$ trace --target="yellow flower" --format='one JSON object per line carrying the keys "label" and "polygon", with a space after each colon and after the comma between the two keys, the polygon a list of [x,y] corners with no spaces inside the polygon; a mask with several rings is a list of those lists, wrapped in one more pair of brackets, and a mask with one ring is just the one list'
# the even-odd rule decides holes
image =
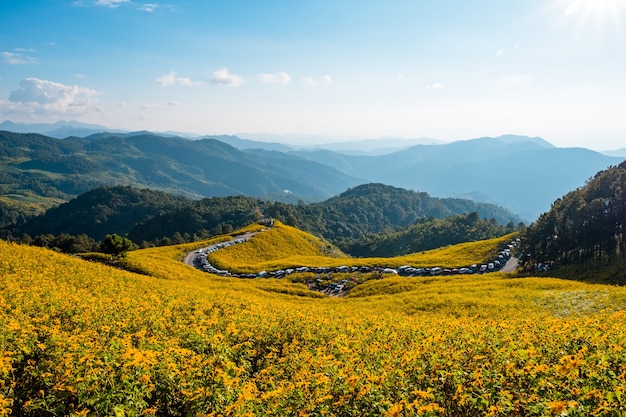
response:
{"label": "yellow flower", "polygon": [[403,409],[403,404],[401,403],[397,403],[391,406],[389,410],[387,410],[386,415],[390,417],[398,417],[401,413]]}

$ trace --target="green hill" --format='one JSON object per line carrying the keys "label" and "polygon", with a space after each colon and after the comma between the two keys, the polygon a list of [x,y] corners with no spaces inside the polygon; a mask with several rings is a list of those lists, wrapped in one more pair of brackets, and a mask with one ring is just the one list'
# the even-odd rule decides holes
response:
{"label": "green hill", "polygon": [[68,200],[98,186],[129,185],[142,188],[146,187],[197,198],[215,196],[242,195],[258,197],[288,193],[319,200],[329,197],[360,181],[331,167],[299,157],[278,153],[257,154],[240,150],[214,139],[189,140],[180,138],[159,136],[145,132],[130,134],[101,133],[84,138],[57,139],[35,134],[23,134],[0,131],[0,182],[3,186],[2,195],[34,193],[43,197]]}
{"label": "green hill", "polygon": [[[350,189],[334,197],[319,203],[291,205],[278,202],[266,204],[264,210],[266,216],[275,218],[285,223],[333,241],[347,251],[349,247],[356,248],[355,241],[367,240],[371,235],[382,232],[399,231],[417,223],[429,220],[440,219],[455,215],[462,215],[474,212],[480,219],[493,219],[501,225],[512,223],[514,228],[520,222],[520,218],[499,206],[483,203],[476,203],[469,200],[431,197],[428,193],[407,190],[381,184],[364,184]],[[504,234],[507,230],[502,226],[496,233],[467,235],[467,239],[472,240]],[[457,239],[443,244],[459,243]],[[428,248],[437,246],[429,243]]]}
{"label": "green hill", "polygon": [[[518,219],[500,207],[463,200],[433,198],[429,195],[378,184],[366,184],[351,189],[333,198],[314,204],[293,204],[264,202],[251,197],[235,196],[192,199],[149,189],[139,189],[128,186],[100,187],[83,194],[40,215],[0,229],[2,235],[18,238],[24,234],[31,236],[68,234],[73,235],[85,234],[92,239],[101,240],[107,233],[127,236],[136,243],[161,244],[180,243],[229,232],[259,220],[263,214],[328,240],[356,256],[379,255],[383,253],[369,250],[372,240],[386,239],[392,231],[397,233],[408,228],[416,232],[405,238],[414,240],[409,244],[388,245],[380,242],[377,246],[389,246],[385,256],[433,248],[439,246],[499,236],[512,231],[512,220]],[[450,216],[467,216],[473,212],[469,222],[456,222],[465,228],[462,232],[456,227],[450,229],[450,234],[443,231],[447,224],[440,219]],[[417,230],[419,224],[422,229],[436,227],[440,232],[437,237]],[[508,219],[510,227],[506,227],[493,220],[493,216],[503,221]],[[489,220],[479,220],[478,211]],[[379,237],[371,236],[385,232]]]}
{"label": "green hill", "polygon": [[526,266],[529,271],[534,272],[538,269],[553,268],[574,277],[600,281],[607,281],[622,284],[626,284],[626,273],[623,267],[626,263],[626,236],[623,231],[626,220],[626,161],[618,165],[599,172],[584,185],[556,200],[549,211],[543,214],[527,229],[524,248],[527,255]]}

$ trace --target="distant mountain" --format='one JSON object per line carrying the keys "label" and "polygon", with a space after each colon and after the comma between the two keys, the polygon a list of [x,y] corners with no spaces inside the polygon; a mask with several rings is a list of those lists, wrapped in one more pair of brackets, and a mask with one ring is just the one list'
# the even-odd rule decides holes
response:
{"label": "distant mountain", "polygon": [[290,146],[275,142],[267,142],[244,139],[242,139],[236,136],[226,135],[207,135],[200,138],[211,139],[215,139],[228,144],[240,150],[255,149],[261,149],[265,150],[286,152],[294,149]]}
{"label": "distant mountain", "polygon": [[289,144],[292,148],[297,149],[313,150],[320,149],[332,150],[336,152],[350,154],[359,154],[380,155],[396,151],[419,144],[435,144],[440,142],[434,139],[427,138],[411,139],[392,137],[373,138],[365,139],[354,137],[348,137],[317,135],[294,134],[278,135],[268,134],[238,133],[237,137],[259,141]]}
{"label": "distant mountain", "polygon": [[348,155],[361,155],[378,156],[400,151],[418,145],[432,145],[441,143],[433,139],[409,139],[389,137],[384,138],[370,139],[365,139],[350,141],[324,143],[304,148],[306,149],[315,150],[318,149],[329,150]]}
{"label": "distant mountain", "polygon": [[626,148],[621,148],[619,149],[618,149],[610,151],[603,151],[602,153],[609,156],[620,157],[626,158]]}
{"label": "distant mountain", "polygon": [[287,193],[320,201],[364,181],[349,176],[334,168],[296,156],[281,153],[259,154],[244,152],[215,139],[192,140],[159,136],[148,133],[124,134],[101,133],[84,138],[72,137],[60,140],[40,135],[0,132],[0,178],[4,184],[12,184],[12,193],[36,192],[40,195],[68,199],[102,185],[128,185],[151,188],[194,197],[241,195],[260,197]]}
{"label": "distant mountain", "polygon": [[[358,184],[381,183],[405,189],[426,192],[435,197],[470,198],[474,201],[500,205],[516,213],[526,222],[532,221],[548,209],[554,198],[584,184],[586,180],[600,170],[621,163],[626,157],[614,157],[581,148],[558,148],[541,138],[511,135],[478,138],[442,144],[419,144],[394,152],[381,148],[370,153],[353,150],[306,149],[224,135],[187,138],[141,131],[122,133],[101,132],[83,138],[75,137],[63,138],[64,144],[28,134],[0,143],[0,149],[11,155],[18,149],[32,149],[29,153],[2,160],[7,165],[0,167],[0,174],[5,176],[5,184],[23,185],[25,190],[37,183],[37,195],[67,199],[100,185],[122,184],[154,188],[196,197],[234,195],[262,196],[281,201],[320,201]],[[23,144],[26,138],[35,142]],[[400,143],[390,139],[391,145]]]}
{"label": "distant mountain", "polygon": [[480,201],[500,204],[514,211],[527,221],[532,221],[541,213],[547,210],[554,198],[581,185],[598,170],[620,163],[624,158],[610,157],[590,150],[579,148],[557,148],[542,139],[509,135],[495,138],[486,137],[437,145],[419,145],[397,152],[380,156],[355,156],[324,150],[297,150],[290,153],[339,168],[348,175],[364,178],[370,182],[379,182],[403,188],[428,192],[434,196],[472,196]]}
{"label": "distant mountain", "polygon": [[18,133],[37,133],[56,138],[64,138],[70,136],[76,136],[80,137],[99,132],[110,130],[104,126],[93,124],[88,124],[75,121],[65,121],[61,120],[54,123],[16,123],[9,121],[0,122],[0,131],[8,131]]}

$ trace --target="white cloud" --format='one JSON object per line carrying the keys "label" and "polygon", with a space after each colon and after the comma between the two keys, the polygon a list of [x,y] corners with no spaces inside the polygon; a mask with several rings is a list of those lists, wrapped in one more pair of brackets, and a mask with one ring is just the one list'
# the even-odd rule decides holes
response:
{"label": "white cloud", "polygon": [[3,109],[7,112],[14,112],[32,114],[69,115],[80,115],[89,113],[103,111],[96,104],[95,96],[101,93],[94,90],[76,85],[70,86],[55,82],[36,78],[27,78],[22,80],[18,89],[11,92],[8,99],[10,103]]}
{"label": "white cloud", "polygon": [[306,84],[311,85],[317,85],[324,84],[328,85],[332,84],[332,78],[328,75],[324,75],[321,80],[318,81],[311,77],[304,77],[303,80]]}
{"label": "white cloud", "polygon": [[[25,55],[18,52],[8,52],[6,51],[1,54],[4,62],[11,65],[32,64],[38,64],[39,60],[34,57]],[[20,49],[15,49],[18,50]]]}
{"label": "white cloud", "polygon": [[139,6],[139,9],[148,12],[152,12],[156,10],[156,9],[160,7],[158,4],[148,3],[147,3]]}
{"label": "white cloud", "polygon": [[503,48],[498,49],[495,53],[495,56],[498,57],[502,56],[503,54],[504,56],[504,52],[505,52]]}
{"label": "white cloud", "polygon": [[179,102],[175,101],[171,101],[166,104],[167,105],[159,104],[148,104],[141,106],[142,111],[143,110],[165,110],[180,107],[183,105]]}
{"label": "white cloud", "polygon": [[199,86],[203,83],[193,81],[187,77],[179,77],[177,71],[171,71],[171,72],[160,77],[155,80],[157,84],[163,87],[167,87],[175,85],[181,85],[190,87]]}
{"label": "white cloud", "polygon": [[145,104],[147,105],[142,105],[141,108],[143,110],[162,110],[166,107],[160,104]]}
{"label": "white cloud", "polygon": [[113,9],[117,8],[123,5],[133,6],[142,11],[149,12],[154,12],[158,8],[162,6],[156,3],[137,3],[131,0],[77,0],[72,4],[75,6],[90,6],[90,5],[106,7]]}
{"label": "white cloud", "polygon": [[94,4],[96,5],[109,7],[112,8],[116,8],[122,4],[129,4],[132,2],[129,0],[96,0]]}
{"label": "white cloud", "polygon": [[75,78],[80,79],[84,79],[86,76],[84,74],[80,73],[76,73],[74,74]]}
{"label": "white cloud", "polygon": [[220,84],[228,86],[237,87],[243,84],[245,80],[242,78],[234,74],[231,74],[227,68],[222,68],[214,72],[214,78],[211,79],[211,83]]}
{"label": "white cloud", "polygon": [[291,77],[287,73],[283,72],[278,72],[280,73],[270,74],[266,73],[258,75],[260,81],[264,83],[282,84],[286,84],[291,81]]}
{"label": "white cloud", "polygon": [[432,83],[427,86],[428,89],[441,89],[446,88],[446,85],[442,83]]}

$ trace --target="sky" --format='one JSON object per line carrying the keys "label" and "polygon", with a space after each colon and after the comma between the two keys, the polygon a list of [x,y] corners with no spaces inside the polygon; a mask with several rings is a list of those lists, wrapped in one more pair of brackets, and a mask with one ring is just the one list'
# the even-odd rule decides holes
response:
{"label": "sky", "polygon": [[507,134],[539,136],[558,146],[610,150],[626,147],[626,0],[262,0],[152,0],[148,3],[132,0],[0,0],[0,122],[49,123],[65,119],[107,126],[112,129],[190,132],[194,134],[241,134],[300,135],[301,140],[394,137],[448,141]]}

